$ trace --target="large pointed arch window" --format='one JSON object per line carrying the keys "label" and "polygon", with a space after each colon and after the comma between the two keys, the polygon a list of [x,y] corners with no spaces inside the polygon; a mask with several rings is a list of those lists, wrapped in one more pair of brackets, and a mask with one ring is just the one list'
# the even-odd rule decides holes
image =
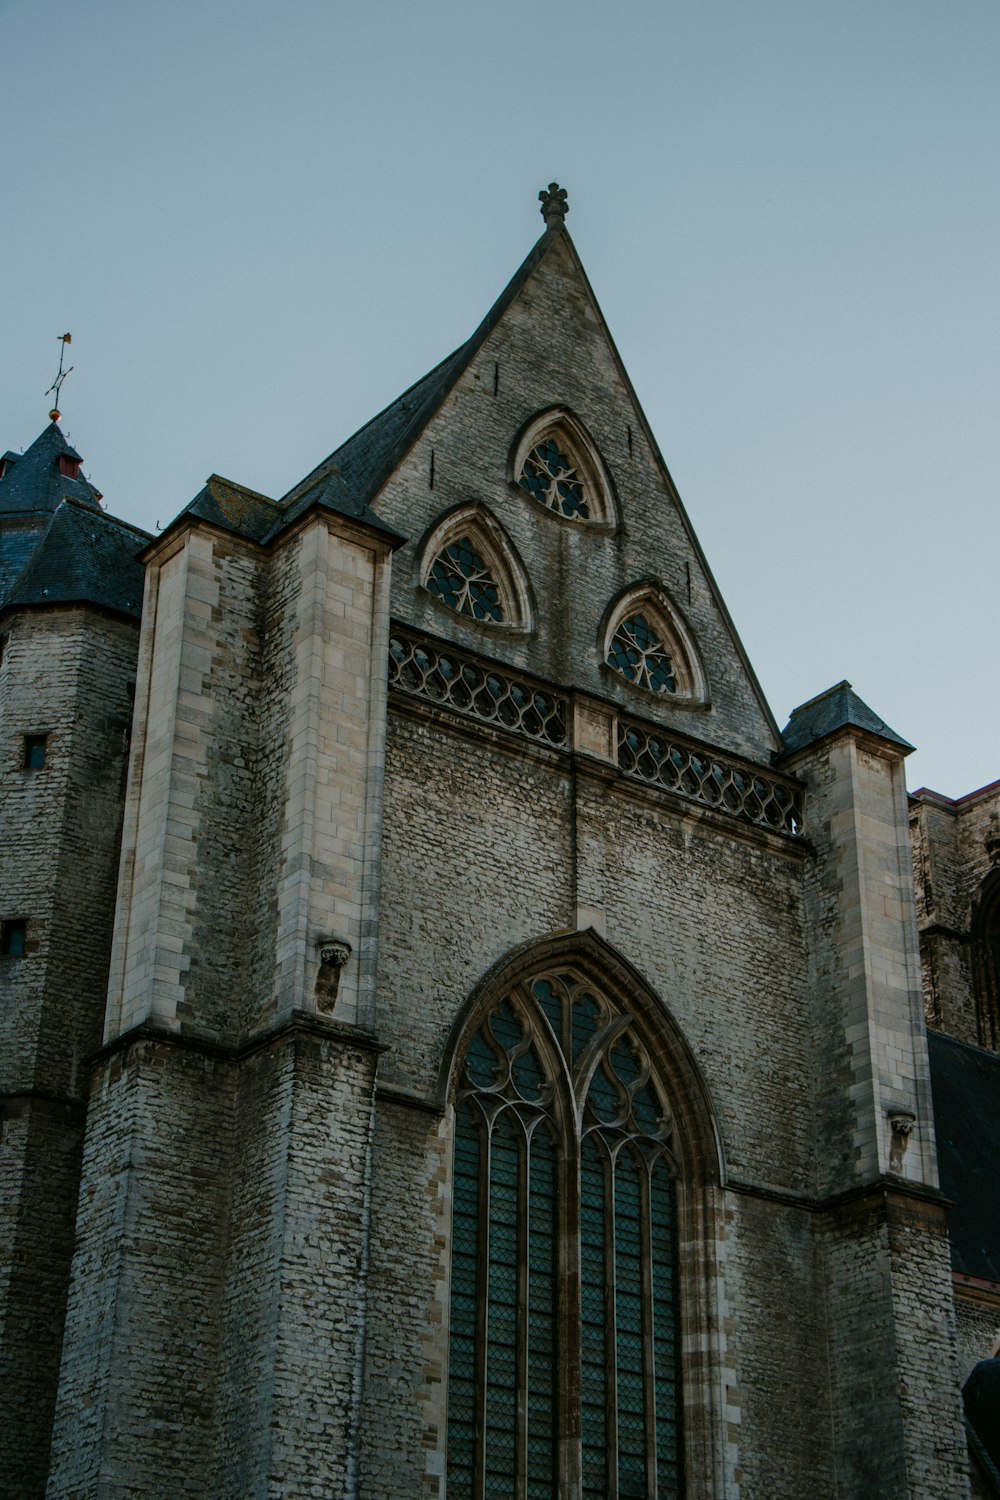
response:
{"label": "large pointed arch window", "polygon": [[519,433],[511,453],[510,477],[520,490],[551,513],[567,521],[609,526],[617,522],[617,508],[609,473],[595,444],[578,418],[564,408],[552,408],[531,419]]}
{"label": "large pointed arch window", "polygon": [[675,1175],[672,1119],[665,1093],[629,1014],[568,968],[556,968],[517,985],[479,1020],[460,1067],[456,1099],[449,1379],[448,1500],[551,1500],[570,1493],[588,1500],[664,1500],[681,1494],[678,1305],[676,1291]]}
{"label": "large pointed arch window", "polygon": [[607,611],[600,630],[601,658],[605,665],[626,681],[645,692],[665,696],[684,706],[703,705],[707,700],[705,676],[692,634],[662,588],[652,582],[631,587]]}
{"label": "large pointed arch window", "polygon": [[485,505],[475,502],[454,508],[434,523],[418,550],[418,580],[420,586],[445,607],[473,622],[521,630],[532,629],[534,618],[533,596],[526,570],[506,532]]}

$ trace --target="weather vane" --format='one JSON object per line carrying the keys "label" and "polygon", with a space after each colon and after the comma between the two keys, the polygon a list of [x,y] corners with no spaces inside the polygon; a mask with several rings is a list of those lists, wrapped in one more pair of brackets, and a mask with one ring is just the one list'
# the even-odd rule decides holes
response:
{"label": "weather vane", "polygon": [[70,367],[64,371],[63,366],[66,346],[72,343],[72,335],[68,332],[58,337],[61,347],[58,373],[55,380],[45,394],[54,394],[55,399],[52,410],[48,413],[51,421],[58,421],[61,415],[58,406],[62,384],[74,367]]}

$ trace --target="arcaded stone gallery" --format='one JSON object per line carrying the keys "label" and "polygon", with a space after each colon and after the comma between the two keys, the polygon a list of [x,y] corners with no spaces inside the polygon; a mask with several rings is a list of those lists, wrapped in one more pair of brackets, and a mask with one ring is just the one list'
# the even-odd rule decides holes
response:
{"label": "arcaded stone gallery", "polygon": [[618,355],[566,227],[566,193],[541,193],[544,233],[470,339],[276,501],[218,475],[154,538],[103,507],[56,418],[28,448],[0,459],[0,1334],[0,1495],[12,1500],[812,1500],[938,1500],[1000,1494],[1000,1215],[993,1153],[1000,1126],[1000,782],[957,801],[905,788],[906,741],[844,683],[809,683],[783,732],[775,722]]}

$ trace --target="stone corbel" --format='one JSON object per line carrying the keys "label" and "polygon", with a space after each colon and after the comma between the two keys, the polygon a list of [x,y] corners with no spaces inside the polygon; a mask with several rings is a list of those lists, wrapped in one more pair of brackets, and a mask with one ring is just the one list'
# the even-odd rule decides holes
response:
{"label": "stone corbel", "polygon": [[316,941],[319,960],[315,986],[316,1009],[320,1013],[329,1013],[333,1011],[338,996],[341,973],[349,961],[352,953],[351,945],[344,940],[330,936],[321,936]]}

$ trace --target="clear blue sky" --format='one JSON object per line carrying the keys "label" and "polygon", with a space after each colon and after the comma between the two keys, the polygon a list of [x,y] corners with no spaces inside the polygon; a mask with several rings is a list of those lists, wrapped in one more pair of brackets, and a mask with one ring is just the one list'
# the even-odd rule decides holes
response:
{"label": "clear blue sky", "polygon": [[541,231],[536,190],[554,177],[570,189],[570,230],[776,716],[842,678],[916,746],[908,778],[956,797],[1000,775],[1000,695],[996,687],[994,618],[1000,556],[1000,194],[1000,4],[995,0],[642,0],[491,0],[353,0],[0,0],[4,84],[0,100],[2,446],[25,447],[45,424],[60,332],[74,335],[63,422],[111,510],[150,528],[173,517],[213,471],[277,495],[469,334]]}

